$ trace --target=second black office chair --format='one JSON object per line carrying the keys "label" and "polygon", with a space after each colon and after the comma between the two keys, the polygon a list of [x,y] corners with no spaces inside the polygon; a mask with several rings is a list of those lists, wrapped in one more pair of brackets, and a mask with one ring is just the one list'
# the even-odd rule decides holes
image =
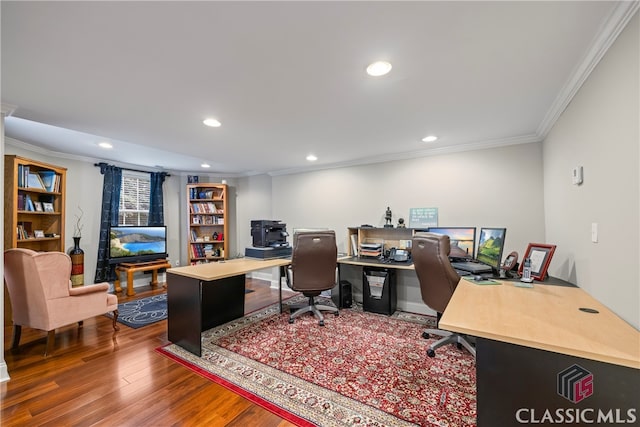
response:
{"label": "second black office chair", "polygon": [[289,323],[293,323],[295,318],[307,312],[313,313],[319,320],[319,325],[324,327],[324,317],[320,310],[335,312],[335,316],[339,315],[338,307],[316,304],[315,299],[322,292],[333,288],[336,284],[337,254],[335,231],[315,231],[313,232],[303,232],[294,234],[294,240],[291,265],[287,273],[287,284],[295,291],[302,292],[304,296],[308,297],[308,305],[290,313]]}
{"label": "second black office chair", "polygon": [[[425,233],[412,239],[412,257],[416,273],[420,283],[422,299],[427,306],[436,311],[439,320],[454,292],[460,278],[449,262],[450,243],[449,236],[432,233]],[[426,338],[431,334],[444,337],[430,345],[427,351],[428,357],[434,357],[437,348],[447,344],[456,343],[459,348],[464,347],[475,357],[477,351],[468,341],[467,336],[437,329],[428,329],[422,334]]]}

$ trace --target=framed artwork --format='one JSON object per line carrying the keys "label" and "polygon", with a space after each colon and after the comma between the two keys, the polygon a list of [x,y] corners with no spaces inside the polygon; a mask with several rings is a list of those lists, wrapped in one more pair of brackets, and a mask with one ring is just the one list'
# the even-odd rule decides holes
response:
{"label": "framed artwork", "polygon": [[44,238],[45,236],[43,230],[34,230],[34,237],[37,238]]}
{"label": "framed artwork", "polygon": [[547,270],[557,245],[542,244],[538,243],[529,243],[522,262],[520,264],[518,272],[521,276],[523,271],[524,260],[528,258],[531,260],[531,276],[536,280],[543,281],[547,274]]}
{"label": "framed artwork", "polygon": [[38,201],[34,201],[33,203],[34,205],[35,211],[39,212],[43,212],[43,208],[42,203]]}
{"label": "framed artwork", "polygon": [[44,208],[44,212],[54,212],[53,204],[51,203],[46,202],[42,202],[43,208]]}

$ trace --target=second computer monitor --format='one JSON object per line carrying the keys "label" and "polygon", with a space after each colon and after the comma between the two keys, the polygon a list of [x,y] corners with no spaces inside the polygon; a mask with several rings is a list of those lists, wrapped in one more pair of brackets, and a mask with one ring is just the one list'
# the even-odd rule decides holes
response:
{"label": "second computer monitor", "polygon": [[476,227],[429,227],[428,231],[432,233],[443,234],[449,236],[451,249],[450,253],[450,257],[455,258],[462,258],[473,259],[475,251],[476,231]]}
{"label": "second computer monitor", "polygon": [[494,273],[499,271],[501,263],[506,233],[506,228],[483,228],[480,229],[480,233],[476,258],[480,262],[489,266],[493,269]]}

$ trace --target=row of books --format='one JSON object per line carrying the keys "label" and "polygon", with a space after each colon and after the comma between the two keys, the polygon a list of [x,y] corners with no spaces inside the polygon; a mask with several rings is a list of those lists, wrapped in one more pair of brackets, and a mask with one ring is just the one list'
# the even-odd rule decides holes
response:
{"label": "row of books", "polygon": [[191,258],[206,258],[219,257],[223,256],[223,249],[215,248],[213,244],[209,243],[205,243],[201,244],[194,244],[190,245],[191,249]]}
{"label": "row of books", "polygon": [[47,170],[31,171],[29,165],[18,165],[18,187],[27,188],[33,188],[47,191],[48,192],[60,192],[60,183],[61,177],[53,171]]}
{"label": "row of books", "polygon": [[193,213],[223,214],[224,210],[216,207],[215,203],[211,202],[199,202],[197,203],[190,203],[190,212]]}
{"label": "row of books", "polygon": [[223,198],[223,191],[220,189],[205,189],[191,188],[189,196],[191,200],[201,199],[222,200]]}

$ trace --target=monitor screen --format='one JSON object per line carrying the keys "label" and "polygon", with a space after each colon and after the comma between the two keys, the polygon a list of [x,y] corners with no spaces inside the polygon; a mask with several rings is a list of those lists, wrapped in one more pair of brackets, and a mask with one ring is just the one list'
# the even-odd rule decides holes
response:
{"label": "monitor screen", "polygon": [[473,259],[475,251],[476,231],[476,227],[429,227],[428,232],[446,235],[449,236],[451,249],[450,254],[450,258],[464,258]]}
{"label": "monitor screen", "polygon": [[492,267],[493,271],[498,271],[500,268],[506,232],[506,228],[481,228],[476,259],[480,262]]}
{"label": "monitor screen", "polygon": [[166,226],[111,226],[109,232],[110,245],[109,252],[110,264],[126,262],[139,262],[155,260],[167,257],[166,240]]}

